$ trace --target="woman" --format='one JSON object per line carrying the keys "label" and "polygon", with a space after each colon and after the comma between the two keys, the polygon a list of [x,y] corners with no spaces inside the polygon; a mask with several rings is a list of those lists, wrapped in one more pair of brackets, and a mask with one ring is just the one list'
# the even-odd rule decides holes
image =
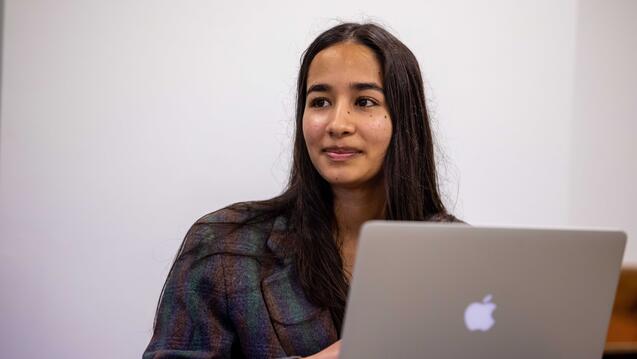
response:
{"label": "woman", "polygon": [[312,355],[312,359],[338,357],[340,333],[359,229],[366,220],[377,219],[431,221],[454,221],[441,202],[436,176],[434,149],[419,66],[411,50],[378,25],[345,23],[322,33],[304,53],[298,79],[294,156],[289,185],[282,195],[266,201],[236,204],[203,217],[194,224],[187,235],[165,283],[157,313],[153,336],[143,358],[189,358],[234,357],[264,358]]}

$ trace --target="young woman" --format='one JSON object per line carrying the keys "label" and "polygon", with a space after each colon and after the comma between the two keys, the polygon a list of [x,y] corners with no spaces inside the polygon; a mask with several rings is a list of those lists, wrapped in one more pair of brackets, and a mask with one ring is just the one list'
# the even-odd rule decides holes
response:
{"label": "young woman", "polygon": [[267,358],[288,357],[337,358],[339,350],[339,338],[360,227],[365,221],[374,219],[430,221],[454,221],[441,201],[437,182],[433,143],[419,66],[411,50],[378,25],[345,23],[320,34],[304,53],[298,79],[295,136],[293,162],[289,183],[282,195],[266,201],[239,203],[202,217],[189,230],[166,281],[156,316],[153,336],[143,358],[206,358],[229,357]]}

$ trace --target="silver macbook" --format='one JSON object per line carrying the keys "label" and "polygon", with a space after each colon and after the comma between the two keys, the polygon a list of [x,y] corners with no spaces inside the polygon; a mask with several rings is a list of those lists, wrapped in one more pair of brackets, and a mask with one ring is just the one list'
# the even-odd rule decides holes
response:
{"label": "silver macbook", "polygon": [[626,241],[625,233],[618,231],[594,230],[493,228],[411,222],[372,221],[365,224],[361,233],[344,323],[341,359],[364,358],[559,358],[568,359],[601,358]]}

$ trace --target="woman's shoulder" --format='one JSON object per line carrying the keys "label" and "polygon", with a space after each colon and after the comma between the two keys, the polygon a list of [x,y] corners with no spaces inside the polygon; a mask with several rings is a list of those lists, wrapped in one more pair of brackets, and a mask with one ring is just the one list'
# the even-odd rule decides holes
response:
{"label": "woman's shoulder", "polygon": [[436,213],[428,218],[427,221],[430,222],[450,223],[461,224],[466,224],[464,221],[459,219],[453,215],[448,213]]}
{"label": "woman's shoulder", "polygon": [[238,202],[206,214],[199,218],[194,224],[195,225],[234,224],[244,224],[248,222],[264,212],[264,207],[257,202]]}
{"label": "woman's shoulder", "polygon": [[267,251],[267,243],[275,226],[279,228],[286,221],[279,215],[269,213],[265,207],[257,202],[239,202],[207,214],[201,217],[191,226],[184,240],[184,250],[196,251],[200,255],[226,254],[256,256],[264,255]]}

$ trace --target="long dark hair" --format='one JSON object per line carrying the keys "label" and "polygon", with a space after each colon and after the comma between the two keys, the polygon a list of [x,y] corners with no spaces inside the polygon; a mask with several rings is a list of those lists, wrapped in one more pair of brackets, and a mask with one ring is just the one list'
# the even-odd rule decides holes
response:
{"label": "long dark hair", "polygon": [[337,230],[331,187],[321,176],[312,164],[306,147],[302,129],[302,124],[307,95],[306,90],[309,67],[315,56],[322,50],[339,43],[348,41],[364,45],[373,51],[382,68],[384,92],[392,122],[393,133],[383,166],[386,200],[385,219],[418,221],[429,220],[454,220],[453,216],[447,213],[440,196],[435,163],[433,138],[426,106],[421,72],[415,56],[402,42],[378,25],[369,23],[364,24],[344,23],[325,31],[316,38],[302,55],[297,87],[295,134],[292,166],[288,186],[280,196],[253,204],[263,209],[260,218],[283,215],[287,217],[297,272],[306,297],[316,305],[329,308],[339,334],[342,323],[348,290],[348,281],[344,274],[340,249],[341,243],[337,243]]}

